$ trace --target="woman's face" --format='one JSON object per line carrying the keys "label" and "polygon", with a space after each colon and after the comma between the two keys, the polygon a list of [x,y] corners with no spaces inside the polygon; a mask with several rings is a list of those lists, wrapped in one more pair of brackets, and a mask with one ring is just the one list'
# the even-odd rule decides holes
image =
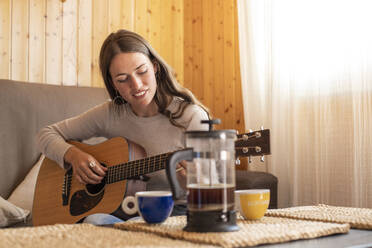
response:
{"label": "woman's face", "polygon": [[130,105],[134,113],[139,116],[146,117],[156,115],[158,111],[157,105],[153,99],[156,92],[157,85],[155,76],[156,68],[147,56],[141,53],[135,52],[131,53],[121,53],[116,55],[112,61],[109,70],[115,88]]}

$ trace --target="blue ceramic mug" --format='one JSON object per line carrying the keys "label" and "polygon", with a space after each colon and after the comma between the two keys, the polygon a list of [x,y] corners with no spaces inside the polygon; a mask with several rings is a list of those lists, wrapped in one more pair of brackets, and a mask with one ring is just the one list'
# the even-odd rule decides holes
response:
{"label": "blue ceramic mug", "polygon": [[173,209],[174,203],[171,192],[167,191],[142,191],[135,194],[137,208],[140,215],[146,222],[152,224],[161,223],[165,221],[170,215]]}

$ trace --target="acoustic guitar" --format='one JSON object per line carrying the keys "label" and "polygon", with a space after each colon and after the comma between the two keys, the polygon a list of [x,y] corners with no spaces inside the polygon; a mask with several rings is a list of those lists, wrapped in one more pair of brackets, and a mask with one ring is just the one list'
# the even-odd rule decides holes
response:
{"label": "acoustic guitar", "polygon": [[[96,213],[107,213],[111,214],[121,210],[121,204],[127,193],[127,180],[135,179],[152,172],[165,169],[166,160],[171,153],[167,153],[132,161],[128,161],[128,144],[124,138],[116,137],[96,145],[89,145],[74,141],[69,142],[84,151],[90,154],[94,157],[104,166],[108,168],[106,175],[100,184],[90,184],[84,185],[80,183],[75,179],[72,169],[66,170],[62,169],[57,163],[47,158],[45,158],[41,166],[37,179],[34,196],[34,201],[32,213],[34,226],[61,223],[68,224],[75,223],[87,216]],[[270,153],[270,131],[266,129],[238,135],[235,144],[236,157],[249,156],[262,156]],[[118,216],[125,218],[121,215]]]}

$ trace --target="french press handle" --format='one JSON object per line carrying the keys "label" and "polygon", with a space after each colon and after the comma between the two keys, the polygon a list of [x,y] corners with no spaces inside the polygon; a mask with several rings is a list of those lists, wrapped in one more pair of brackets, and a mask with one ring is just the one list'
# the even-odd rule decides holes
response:
{"label": "french press handle", "polygon": [[176,200],[182,199],[186,195],[186,191],[181,188],[176,175],[176,168],[179,163],[183,160],[192,161],[193,159],[193,149],[191,148],[186,148],[186,149],[175,152],[169,156],[168,157],[166,161],[166,171],[167,177],[171,187],[173,199]]}

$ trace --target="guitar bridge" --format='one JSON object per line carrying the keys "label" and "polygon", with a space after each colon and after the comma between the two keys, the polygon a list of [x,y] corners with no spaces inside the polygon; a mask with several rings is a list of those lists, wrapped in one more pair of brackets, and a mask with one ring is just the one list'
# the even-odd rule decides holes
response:
{"label": "guitar bridge", "polygon": [[70,169],[65,173],[64,178],[64,179],[62,187],[62,205],[64,206],[68,205],[71,188],[72,174],[72,169]]}

